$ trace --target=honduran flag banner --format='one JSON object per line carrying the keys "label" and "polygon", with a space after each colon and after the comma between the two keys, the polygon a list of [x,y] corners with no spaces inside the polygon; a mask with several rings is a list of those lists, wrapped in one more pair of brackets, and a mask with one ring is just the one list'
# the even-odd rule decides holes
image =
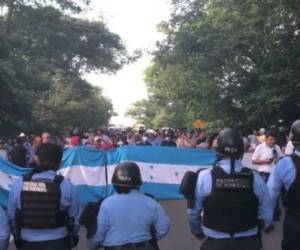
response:
{"label": "honduran flag banner", "polygon": [[[181,149],[169,147],[148,147],[126,146],[107,151],[102,151],[87,147],[79,147],[69,148],[64,150],[63,161],[62,165],[58,171],[58,173],[69,179],[76,186],[80,196],[81,203],[87,203],[112,194],[113,190],[111,183],[112,175],[117,164],[124,161],[135,161],[139,166],[142,174],[143,184],[140,191],[153,195],[155,199],[179,199],[183,197],[178,193],[178,187],[185,172],[189,170],[196,171],[201,168],[206,168],[211,166],[215,159],[215,154],[211,151],[204,151],[189,149]],[[17,178],[31,171],[31,169],[18,167],[0,158],[0,205],[6,208],[8,195],[12,182]]]}
{"label": "honduran flag banner", "polygon": [[107,167],[109,186],[109,193],[112,193],[111,180],[112,175],[117,164],[124,161],[133,161],[137,163],[140,168],[143,182],[141,189],[142,192],[150,194],[156,199],[160,200],[169,199],[179,199],[184,197],[179,194],[179,185],[185,172],[188,171],[192,171],[196,172],[198,169],[210,167],[212,166],[215,160],[215,153],[212,151],[204,151],[193,149],[181,149],[173,147],[131,146],[126,147],[121,147],[108,152],[107,155]]}
{"label": "honduran flag banner", "polygon": [[80,198],[81,203],[86,203],[91,201],[95,201],[102,197],[105,197],[107,193],[106,182],[106,152],[96,149],[89,147],[82,147],[74,147],[65,149],[63,157],[63,164],[57,172],[66,178],[70,179],[73,184],[76,185]]}

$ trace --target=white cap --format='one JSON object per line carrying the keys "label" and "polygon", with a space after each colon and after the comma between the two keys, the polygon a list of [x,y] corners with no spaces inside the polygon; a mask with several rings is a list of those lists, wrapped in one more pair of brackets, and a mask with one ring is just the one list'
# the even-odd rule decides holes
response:
{"label": "white cap", "polygon": [[146,132],[148,134],[156,135],[157,134],[155,130],[151,129],[147,129]]}
{"label": "white cap", "polygon": [[26,137],[26,136],[24,132],[21,132],[19,135],[19,137]]}

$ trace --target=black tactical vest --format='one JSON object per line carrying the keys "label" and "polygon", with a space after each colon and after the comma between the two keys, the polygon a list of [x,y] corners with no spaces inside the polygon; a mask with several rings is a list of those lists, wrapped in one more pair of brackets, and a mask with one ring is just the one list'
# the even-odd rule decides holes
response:
{"label": "black tactical vest", "polygon": [[63,176],[55,176],[55,179],[53,180],[42,179],[32,180],[32,175],[34,174],[24,175],[23,182],[23,186],[21,192],[21,209],[17,211],[16,220],[16,226],[19,228],[42,229],[52,229],[64,226],[66,226],[67,222],[67,211],[60,211],[60,206],[61,192],[60,185],[63,180]]}
{"label": "black tactical vest", "polygon": [[258,224],[258,199],[253,190],[253,174],[250,169],[244,168],[239,173],[227,174],[220,166],[216,166],[211,170],[212,180],[212,190],[209,196],[207,196],[204,202],[204,212],[203,223],[205,227],[219,231],[228,233],[232,235],[236,233],[248,230],[257,226]]}
{"label": "black tactical vest", "polygon": [[295,214],[300,215],[300,157],[294,154],[290,156],[294,164],[295,168],[295,173],[296,173],[294,182],[291,185],[286,195],[286,202],[287,212],[291,214]]}

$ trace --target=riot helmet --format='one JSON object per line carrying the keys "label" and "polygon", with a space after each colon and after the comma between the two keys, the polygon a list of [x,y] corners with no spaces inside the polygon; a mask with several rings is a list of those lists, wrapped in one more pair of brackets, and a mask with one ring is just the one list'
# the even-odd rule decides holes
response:
{"label": "riot helmet", "polygon": [[299,119],[295,121],[294,121],[291,127],[291,141],[294,146],[299,145],[300,145],[300,119]]}
{"label": "riot helmet", "polygon": [[137,164],[133,162],[123,162],[119,164],[118,165],[115,170],[112,179],[112,183],[114,186],[125,187],[139,188],[142,184],[142,180],[140,170]]}
{"label": "riot helmet", "polygon": [[230,128],[226,128],[222,130],[221,130],[219,134],[217,139],[217,143],[216,152],[221,155],[223,156],[227,156],[232,157],[236,159],[238,159],[243,155],[244,151],[244,147],[243,138],[241,134],[237,129]]}
{"label": "riot helmet", "polygon": [[221,130],[218,136],[217,141],[217,146],[215,150],[216,150],[217,154],[219,160],[223,158],[228,157],[231,159],[231,172],[234,172],[234,162],[236,159],[240,159],[243,155],[244,151],[244,144],[242,135],[237,129],[231,128],[226,128],[222,130]]}

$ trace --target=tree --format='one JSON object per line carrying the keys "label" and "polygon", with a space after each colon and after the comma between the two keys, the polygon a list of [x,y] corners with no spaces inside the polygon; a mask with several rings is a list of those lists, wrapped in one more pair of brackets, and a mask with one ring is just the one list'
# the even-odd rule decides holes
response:
{"label": "tree", "polygon": [[[41,109],[41,102],[46,101],[49,109],[54,109],[48,101],[49,93],[59,94],[56,89],[63,86],[67,89],[81,82],[82,86],[87,85],[82,78],[83,74],[92,71],[99,71],[103,73],[114,73],[130,60],[119,36],[110,32],[103,22],[92,22],[78,18],[75,18],[73,14],[78,14],[88,1],[55,0],[51,1],[45,1],[1,0],[0,5],[8,10],[0,16],[0,83],[0,130],[3,134],[17,130],[30,130],[41,124],[36,111]],[[110,117],[106,115],[111,113],[111,106],[105,98],[101,96],[101,91],[93,89],[89,86],[92,90],[83,97],[93,99],[95,103],[109,109],[101,114],[94,114],[98,122],[107,123]],[[82,109],[91,107],[82,105]],[[62,120],[56,123],[63,124]],[[87,124],[96,120],[92,119]],[[98,117],[103,114],[103,118]]]}
{"label": "tree", "polygon": [[42,97],[34,108],[33,113],[34,118],[37,122],[38,127],[35,129],[38,131],[40,126],[48,131],[58,131],[60,130],[69,131],[76,126],[84,129],[93,128],[107,123],[112,113],[112,103],[101,95],[101,89],[93,87],[84,81],[75,79],[71,84],[69,79],[67,80],[58,82],[52,86],[49,92]]}
{"label": "tree", "polygon": [[174,9],[171,20],[167,23],[163,23],[160,28],[167,36],[163,42],[159,43],[154,54],[153,64],[148,71],[147,81],[150,90],[155,93],[160,91],[167,99],[182,103],[187,110],[211,123],[215,123],[215,127],[224,126],[231,126],[248,128],[276,124],[283,119],[287,125],[300,116],[300,87],[299,83],[300,49],[300,11],[299,0],[284,1],[272,0],[265,1],[247,0],[243,1],[231,0],[226,1],[210,0],[173,0]]}

